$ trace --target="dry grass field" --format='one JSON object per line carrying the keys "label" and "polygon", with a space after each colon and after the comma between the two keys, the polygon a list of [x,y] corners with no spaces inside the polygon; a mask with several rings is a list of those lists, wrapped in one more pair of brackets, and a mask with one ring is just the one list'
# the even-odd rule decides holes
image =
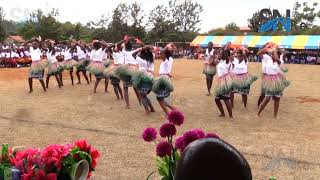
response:
{"label": "dry grass field", "polygon": [[[93,83],[72,86],[68,76],[64,77],[64,87],[59,91],[54,78],[52,78],[47,93],[43,92],[38,81],[34,81],[34,90],[33,94],[28,94],[27,73],[28,68],[18,69],[0,69],[0,143],[6,142],[14,146],[41,147],[54,143],[67,143],[81,138],[85,138],[103,153],[98,162],[98,167],[92,179],[105,180],[144,180],[150,172],[155,171],[155,149],[154,144],[147,144],[141,138],[141,134],[145,126],[158,127],[164,122],[164,115],[158,104],[155,104],[157,112],[145,117],[143,108],[139,105],[131,90],[132,109],[126,110],[124,101],[116,101],[111,84],[109,88],[109,93],[104,93],[102,83],[98,88],[98,94],[92,94]],[[171,98],[172,103],[179,109],[184,112],[186,117],[185,124],[178,129],[179,135],[191,128],[201,128],[207,131],[215,132],[242,152],[250,164],[254,180],[267,180],[271,175],[276,176],[280,180],[320,180],[320,66],[310,65],[287,65],[289,72],[287,77],[292,83],[286,90],[280,104],[279,119],[272,119],[273,103],[268,105],[261,118],[256,117],[257,108],[256,102],[260,92],[260,78],[253,84],[248,102],[248,110],[242,107],[240,95],[236,96],[235,101],[234,119],[219,118],[218,110],[213,101],[213,97],[206,96],[205,78],[202,74],[202,61],[175,60],[173,70],[173,81],[175,90]],[[249,69],[252,74],[261,75],[261,64],[251,63]],[[151,97],[155,103],[155,98]]]}

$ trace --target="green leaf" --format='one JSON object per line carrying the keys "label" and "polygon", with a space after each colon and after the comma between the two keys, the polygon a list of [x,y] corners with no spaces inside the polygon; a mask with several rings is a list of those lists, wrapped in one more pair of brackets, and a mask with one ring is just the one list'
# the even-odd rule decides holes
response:
{"label": "green leaf", "polygon": [[271,180],[277,180],[277,178],[273,176],[272,176],[268,179]]}
{"label": "green leaf", "polygon": [[72,149],[70,153],[73,155],[79,152],[80,150],[80,148],[78,147],[76,147]]}
{"label": "green leaf", "polygon": [[168,163],[166,158],[162,158],[158,157],[156,158],[156,162],[159,174],[164,177],[168,177],[169,176],[168,171],[168,167],[169,169]]}

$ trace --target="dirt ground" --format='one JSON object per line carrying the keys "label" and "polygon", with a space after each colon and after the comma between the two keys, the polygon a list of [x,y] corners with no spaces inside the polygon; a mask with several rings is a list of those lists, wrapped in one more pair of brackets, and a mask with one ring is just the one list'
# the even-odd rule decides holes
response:
{"label": "dirt ground", "polygon": [[[157,112],[149,116],[145,116],[143,107],[139,106],[136,98],[131,94],[132,109],[127,110],[123,101],[116,100],[110,84],[108,94],[104,93],[102,84],[99,86],[97,95],[92,93],[93,83],[72,86],[68,76],[65,76],[63,89],[59,90],[53,77],[47,93],[43,93],[38,81],[34,81],[34,93],[28,95],[27,68],[20,69],[0,69],[0,143],[5,142],[14,146],[41,147],[54,143],[68,143],[81,138],[85,138],[101,152],[102,156],[99,160],[97,169],[92,179],[105,180],[145,180],[149,173],[156,170],[155,161],[155,145],[146,143],[141,139],[142,130],[147,126],[158,127],[164,122],[164,115],[157,103],[156,106]],[[173,68],[173,81],[175,90],[171,98],[173,105],[184,112],[186,117],[185,124],[177,130],[181,134],[191,128],[201,128],[209,132],[215,132],[242,152],[250,164],[254,179],[265,180],[272,176],[276,176],[280,180],[315,180],[320,179],[320,78],[320,66],[310,65],[287,65],[289,72],[287,77],[292,83],[286,90],[280,104],[279,119],[272,119],[273,103],[268,105],[261,118],[256,117],[257,108],[256,104],[260,91],[260,78],[252,85],[248,103],[248,110],[242,107],[240,95],[236,96],[235,103],[234,120],[218,117],[218,110],[213,101],[213,97],[206,96],[205,78],[202,74],[202,62],[187,60],[175,60]],[[261,76],[261,64],[255,63],[250,63],[250,73]],[[153,95],[151,100],[156,103]],[[153,179],[159,179],[156,175]]]}

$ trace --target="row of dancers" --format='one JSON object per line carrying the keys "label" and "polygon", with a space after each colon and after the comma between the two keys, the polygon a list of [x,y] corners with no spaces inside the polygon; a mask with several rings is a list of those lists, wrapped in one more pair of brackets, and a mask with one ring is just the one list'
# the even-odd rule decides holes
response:
{"label": "row of dancers", "polygon": [[[148,96],[150,92],[154,92],[161,107],[166,114],[175,108],[164,100],[169,97],[174,88],[171,81],[171,71],[173,63],[172,52],[174,45],[169,43],[161,52],[161,57],[162,61],[160,65],[158,78],[154,78],[154,66],[155,52],[152,46],[145,45],[139,40],[133,37],[126,36],[122,41],[111,45],[104,42],[96,40],[89,44],[90,49],[86,48],[86,45],[70,40],[65,48],[59,53],[54,50],[55,42],[48,40],[44,41],[43,43],[35,38],[24,45],[29,45],[32,62],[29,72],[29,82],[30,92],[32,92],[32,79],[39,79],[45,91],[48,86],[49,80],[51,76],[55,76],[58,83],[59,87],[63,86],[62,77],[62,71],[66,70],[70,72],[70,77],[73,85],[73,69],[76,65],[76,74],[80,83],[80,74],[81,72],[89,85],[89,81],[86,70],[96,76],[93,92],[96,93],[96,90],[101,80],[105,80],[105,91],[108,92],[108,85],[110,80],[116,96],[118,100],[124,99],[126,104],[126,108],[130,109],[129,92],[129,88],[132,87],[140,103],[144,106],[146,113],[156,112]],[[233,118],[232,109],[234,105],[234,94],[241,94],[244,107],[247,107],[247,101],[251,84],[258,78],[248,73],[248,63],[247,56],[248,50],[245,48],[233,48],[231,43],[228,43],[219,49],[215,50],[212,43],[208,43],[208,48],[205,53],[205,57],[203,73],[205,73],[208,92],[207,95],[211,95],[211,89],[214,75],[218,74],[215,90],[215,96],[214,100],[220,112],[220,116],[226,116],[221,102],[225,103],[230,118]],[[271,98],[274,100],[274,117],[277,118],[280,100],[284,90],[290,83],[285,78],[283,63],[281,53],[276,44],[268,43],[259,50],[258,55],[262,57],[262,74],[261,96],[259,97],[258,104],[259,109],[257,114],[259,117]],[[45,66],[48,67],[46,87],[43,80]],[[41,60],[41,50],[45,50],[47,60]],[[134,50],[132,46],[132,40],[141,47]],[[119,82],[123,84],[122,89]]]}
{"label": "row of dancers", "polygon": [[[72,84],[73,86],[73,71],[75,66],[78,79],[78,83],[81,83],[80,78],[81,73],[84,77],[89,85],[89,79],[87,75],[87,71],[96,77],[93,92],[96,93],[97,88],[102,79],[105,81],[105,92],[108,92],[108,85],[110,80],[113,87],[117,100],[125,99],[126,108],[130,109],[129,92],[129,87],[133,89],[140,103],[145,109],[146,113],[156,112],[148,96],[151,92],[155,93],[160,106],[166,114],[175,108],[164,99],[169,97],[173,89],[170,75],[173,63],[172,52],[174,45],[170,44],[166,45],[161,52],[161,57],[162,61],[159,70],[159,76],[155,78],[154,68],[155,52],[153,46],[144,45],[139,39],[133,37],[125,36],[125,38],[119,42],[111,45],[101,41],[95,40],[91,43],[86,45],[75,41],[71,39],[66,44],[62,51],[56,52],[56,42],[49,40],[42,41],[36,37],[22,45],[29,50],[32,61],[29,71],[29,83],[30,93],[33,93],[33,79],[39,79],[44,91],[48,88],[50,76],[55,76],[60,89],[63,85],[62,71],[69,71]],[[45,69],[47,67],[46,84],[43,80]],[[137,49],[133,49],[133,42],[141,47]],[[46,58],[41,57],[42,52],[45,52]],[[121,80],[123,85],[121,89],[120,84]]]}
{"label": "row of dancers", "polygon": [[[217,74],[217,83],[215,93],[215,102],[220,112],[220,116],[225,117],[224,107],[223,109],[222,100],[225,104],[230,118],[233,118],[232,110],[234,106],[234,94],[241,94],[243,103],[245,108],[247,107],[247,101],[250,90],[250,87],[253,82],[257,80],[257,76],[254,76],[248,73],[248,59],[247,57],[248,49],[242,47],[238,48],[229,43],[217,50],[213,50],[213,43],[209,41],[208,46],[205,52],[205,57],[203,73],[206,77],[206,81],[208,94],[206,95],[211,96],[211,89],[214,75]],[[274,118],[277,118],[279,107],[281,97],[285,88],[289,86],[290,82],[285,77],[285,73],[287,70],[283,65],[283,54],[276,44],[269,42],[264,45],[257,53],[262,59],[262,76],[261,93],[257,105],[259,109],[258,110],[257,116],[260,117],[262,112],[269,102],[271,98],[274,100]]]}

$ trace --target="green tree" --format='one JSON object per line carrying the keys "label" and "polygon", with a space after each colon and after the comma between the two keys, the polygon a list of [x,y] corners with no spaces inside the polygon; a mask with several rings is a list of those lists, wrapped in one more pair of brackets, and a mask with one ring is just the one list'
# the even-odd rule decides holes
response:
{"label": "green tree", "polygon": [[171,15],[171,20],[175,23],[176,27],[177,30],[181,32],[197,32],[200,30],[198,26],[201,21],[200,18],[201,13],[203,9],[202,5],[199,4],[190,0],[185,0],[181,1],[177,0],[170,0],[169,3]]}
{"label": "green tree", "polygon": [[315,1],[310,8],[309,5],[307,2],[302,3],[296,2],[293,7],[292,18],[291,24],[293,29],[299,29],[302,22],[306,24],[307,26],[307,28],[312,28],[313,25],[315,21],[319,18],[320,18],[320,10],[318,7],[318,3],[316,2]]}
{"label": "green tree", "polygon": [[0,8],[0,42],[4,41],[5,37],[6,37],[6,33],[4,21],[4,12],[1,6]]}
{"label": "green tree", "polygon": [[61,23],[59,23],[56,19],[56,18],[59,14],[58,10],[56,9],[52,9],[49,13],[45,14],[44,14],[42,10],[39,9],[31,13],[29,18],[23,25],[19,30],[19,32],[24,38],[29,39],[36,36],[40,36],[44,39],[49,39],[47,38],[54,39],[59,39],[61,33],[60,29]]}
{"label": "green tree", "polygon": [[[129,8],[126,4],[122,3],[120,3],[114,10],[113,9],[112,20],[108,27],[108,31],[106,32],[108,39],[105,39],[109,42],[115,42],[123,38],[124,35],[128,34],[128,27],[129,29],[128,22],[129,12]],[[102,30],[104,29],[100,29],[100,31]]]}
{"label": "green tree", "polygon": [[143,11],[141,6],[142,5],[135,2],[129,6],[128,9],[130,15],[129,22],[130,23],[129,27],[128,32],[130,35],[142,38],[145,36],[145,29],[143,25],[142,24],[144,18],[143,13]]}
{"label": "green tree", "polygon": [[266,20],[264,19],[261,20],[259,16],[260,16],[259,13],[259,11],[258,11],[254,13],[251,18],[247,20],[248,22],[248,26],[251,30],[251,31],[255,32],[259,32],[259,28],[265,23],[266,23]]}
{"label": "green tree", "polygon": [[239,31],[240,30],[240,26],[239,28],[236,23],[232,22],[230,23],[225,26],[225,30],[228,31]]}

